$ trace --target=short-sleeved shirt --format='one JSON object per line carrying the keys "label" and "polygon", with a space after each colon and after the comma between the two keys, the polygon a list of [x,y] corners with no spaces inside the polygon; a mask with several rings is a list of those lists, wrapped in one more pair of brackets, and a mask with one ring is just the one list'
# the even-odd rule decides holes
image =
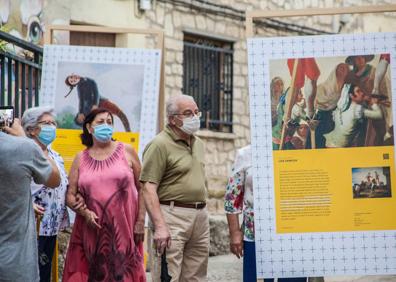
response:
{"label": "short-sleeved shirt", "polygon": [[65,171],[63,158],[55,151],[49,147],[48,150],[48,157],[52,159],[57,166],[60,173],[61,181],[59,186],[53,189],[49,188],[42,184],[36,184],[33,180],[31,184],[31,191],[34,203],[43,207],[45,210],[44,214],[41,219],[39,231],[39,236],[56,236],[60,230],[62,230],[70,226],[66,203],[66,194],[68,183],[67,171]]}
{"label": "short-sleeved shirt", "polygon": [[0,281],[39,281],[38,265],[37,244],[34,215],[30,186],[32,178],[37,183],[43,183],[47,181],[51,173],[52,169],[50,164],[45,157],[38,145],[31,140],[21,137],[16,137],[0,132],[0,246]]}
{"label": "short-sleeved shirt", "polygon": [[143,165],[140,177],[140,182],[151,182],[158,185],[157,193],[160,201],[176,201],[184,203],[188,203],[205,202],[207,197],[207,191],[205,183],[204,150],[203,142],[198,137],[191,136],[191,147],[168,126],[164,130],[155,137],[146,147],[143,154]]}
{"label": "short-sleeved shirt", "polygon": [[243,217],[242,230],[244,234],[244,241],[254,241],[254,219],[253,196],[252,168],[251,153],[251,146],[249,145],[238,150],[235,159],[231,174],[228,181],[226,188],[224,205],[226,214],[238,214],[243,212]]}

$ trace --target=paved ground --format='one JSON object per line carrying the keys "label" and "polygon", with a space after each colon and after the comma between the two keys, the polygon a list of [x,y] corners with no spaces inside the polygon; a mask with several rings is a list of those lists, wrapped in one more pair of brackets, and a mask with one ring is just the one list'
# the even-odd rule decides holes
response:
{"label": "paved ground", "polygon": [[242,282],[242,259],[238,259],[233,255],[223,255],[221,256],[209,257],[208,274],[209,282],[218,282],[222,281],[227,282]]}
{"label": "paved ground", "polygon": [[[235,256],[227,255],[222,256],[209,257],[208,275],[209,282],[242,282],[242,260],[238,260]],[[150,273],[147,273],[147,282],[151,282],[151,278]]]}
{"label": "paved ground", "polygon": [[[209,257],[209,263],[208,272],[209,282],[242,282],[242,260],[238,260],[235,256],[229,255],[225,255],[221,256]],[[325,282],[396,282],[396,275],[392,276],[365,276],[331,277],[325,277]],[[148,272],[147,281],[151,282],[151,277]]]}
{"label": "paved ground", "polygon": [[396,275],[391,275],[393,276],[359,276],[339,277],[331,277],[325,278],[325,282],[395,282],[396,280]]}

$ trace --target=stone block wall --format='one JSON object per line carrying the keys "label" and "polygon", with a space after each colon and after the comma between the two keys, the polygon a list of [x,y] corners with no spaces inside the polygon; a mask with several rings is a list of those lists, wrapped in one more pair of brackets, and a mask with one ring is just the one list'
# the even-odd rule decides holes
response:
{"label": "stone block wall", "polygon": [[233,103],[234,112],[233,119],[235,123],[233,127],[233,134],[211,132],[207,130],[202,131],[198,134],[206,145],[206,153],[205,158],[206,162],[207,184],[210,198],[208,202],[209,211],[220,214],[223,210],[223,198],[228,175],[235,155],[235,148],[249,144],[249,120],[247,84],[246,45],[244,37],[244,27],[242,22],[236,21],[213,15],[206,15],[183,7],[157,2],[153,10],[146,12],[145,16],[149,21],[148,26],[152,28],[165,29],[165,93],[166,97],[179,94],[182,90],[183,43],[184,31],[198,32],[208,35],[225,37],[234,41],[234,86],[233,91],[234,99]]}
{"label": "stone block wall", "polygon": [[[192,4],[197,5],[206,1],[179,0],[181,1],[160,0],[152,1],[152,9],[144,12],[137,12],[137,0],[103,0],[100,5],[96,5],[97,0],[75,0],[65,1],[55,0],[44,2],[43,7],[43,26],[53,23],[61,23],[49,17],[50,14],[64,19],[64,23],[142,28],[150,28],[164,30],[165,38],[165,98],[181,93],[183,81],[183,44],[184,32],[194,33],[232,41],[234,50],[233,79],[233,134],[227,134],[203,131],[199,134],[206,144],[206,163],[207,181],[210,197],[208,205],[212,213],[223,213],[222,197],[228,176],[234,157],[236,149],[250,143],[250,130],[248,86],[248,75],[245,28],[245,23],[242,19],[237,17],[231,18],[221,14],[211,14],[204,10],[191,9]],[[329,32],[355,32],[378,31],[396,31],[396,13],[380,13],[379,14],[322,16],[306,17],[282,18],[274,19],[291,24],[296,24]],[[334,7],[393,4],[395,0],[254,0],[206,0],[210,3],[221,5],[241,11],[239,17],[244,15],[243,11],[258,10],[279,10]],[[267,37],[298,34],[279,28],[275,29],[256,25],[257,34]],[[13,7],[12,11],[16,11],[22,1],[5,0],[4,3],[13,3],[8,7]],[[181,5],[184,1],[188,5]]]}
{"label": "stone block wall", "polygon": [[[199,136],[206,142],[206,165],[207,181],[210,198],[208,203],[209,209],[212,213],[223,213],[223,197],[229,172],[233,162],[236,149],[248,144],[250,140],[250,123],[249,112],[247,53],[244,21],[207,13],[164,1],[157,1],[153,9],[144,13],[143,18],[146,26],[152,28],[163,29],[165,33],[165,96],[167,97],[181,93],[182,89],[183,42],[184,32],[194,33],[221,38],[226,38],[234,42],[234,63],[233,68],[234,72],[233,103],[233,134],[228,134],[205,131],[200,132]],[[335,0],[300,0],[296,1],[276,0],[261,1],[257,0],[223,0],[219,1],[209,1],[242,10],[268,9],[269,10],[337,7],[345,5],[345,1]],[[329,32],[337,32],[340,28],[340,20],[348,21],[343,27],[342,32],[363,31],[367,30],[376,31],[383,31],[384,27],[378,26],[376,30],[365,20],[366,16],[358,15],[352,15],[342,19],[338,16],[297,17],[279,20],[293,24],[298,24],[311,27]],[[297,35],[290,32],[262,27],[257,27],[257,33],[266,37],[288,35]],[[357,0],[350,0],[347,5],[362,5],[385,4],[393,1]],[[396,16],[392,14],[380,14],[374,15],[378,23],[392,19],[394,28]]]}

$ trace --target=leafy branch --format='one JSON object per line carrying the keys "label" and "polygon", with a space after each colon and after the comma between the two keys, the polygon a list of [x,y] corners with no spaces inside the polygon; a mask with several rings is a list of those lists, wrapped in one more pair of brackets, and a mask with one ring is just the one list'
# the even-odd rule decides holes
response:
{"label": "leafy branch", "polygon": [[[9,42],[3,41],[5,40],[0,40],[0,50],[4,52],[6,52],[6,47],[8,43]],[[0,25],[0,31],[8,33],[11,29],[9,26],[5,25]]]}

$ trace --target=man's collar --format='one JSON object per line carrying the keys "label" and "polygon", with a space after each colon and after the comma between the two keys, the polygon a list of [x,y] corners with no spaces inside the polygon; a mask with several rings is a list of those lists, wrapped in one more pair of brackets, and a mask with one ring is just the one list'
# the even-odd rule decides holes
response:
{"label": "man's collar", "polygon": [[[181,141],[179,140],[186,142],[185,139],[184,139],[177,134],[170,126],[171,125],[166,125],[165,129],[163,130],[168,134],[169,134],[174,141]],[[191,138],[192,144],[195,139],[195,136],[193,135],[191,135]]]}

